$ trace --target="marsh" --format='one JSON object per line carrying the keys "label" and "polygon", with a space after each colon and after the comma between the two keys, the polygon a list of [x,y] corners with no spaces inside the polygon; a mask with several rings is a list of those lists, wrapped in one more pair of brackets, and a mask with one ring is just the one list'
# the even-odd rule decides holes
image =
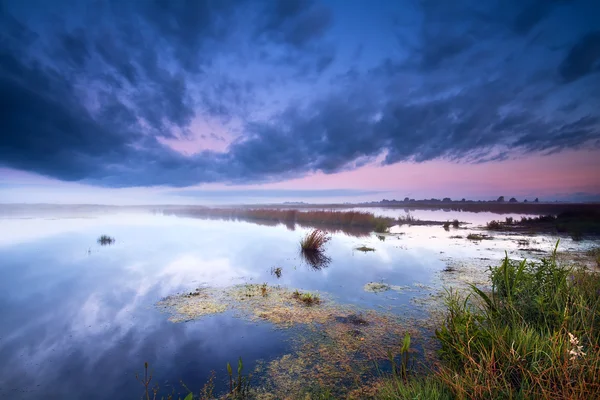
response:
{"label": "marsh", "polygon": [[[32,399],[40,396],[90,398],[137,398],[140,388],[134,377],[148,361],[153,369],[156,383],[169,390],[182,390],[176,382],[182,381],[196,392],[215,370],[217,376],[226,377],[225,365],[242,357],[247,371],[256,371],[256,384],[270,383],[275,393],[282,376],[272,376],[270,366],[293,357],[301,365],[299,340],[314,344],[310,327],[315,323],[298,313],[296,322],[284,329],[272,319],[288,315],[254,301],[270,301],[288,289],[318,297],[316,304],[302,307],[325,318],[326,332],[339,340],[346,327],[338,322],[352,315],[364,315],[372,330],[371,347],[377,337],[383,354],[390,337],[383,336],[384,324],[398,326],[398,336],[411,331],[417,344],[427,342],[427,323],[406,323],[409,319],[426,320],[430,310],[427,305],[443,286],[486,281],[487,267],[502,259],[505,250],[517,258],[525,254],[516,235],[493,232],[494,240],[474,242],[445,231],[441,226],[392,226],[384,242],[374,233],[357,235],[333,229],[323,249],[329,263],[317,269],[299,252],[299,242],[312,228],[282,224],[264,225],[243,221],[183,217],[159,213],[125,211],[69,217],[49,214],[23,218],[3,217],[0,235],[1,305],[0,354],[2,359],[0,393],[18,399]],[[466,221],[461,234],[485,234],[486,215],[449,212],[441,219]],[[261,305],[252,310],[223,301],[222,296],[237,287],[266,288],[244,306]],[[183,295],[193,303],[172,302],[185,316],[173,317],[164,306],[166,301]],[[560,247],[585,250],[595,243],[591,240],[576,242],[565,236]],[[536,247],[550,252],[557,237],[537,235]],[[105,247],[96,241],[103,233],[119,239]],[[436,211],[414,211],[415,218],[434,219]],[[405,211],[380,209],[386,217],[400,218]],[[227,389],[225,380],[215,380],[218,390]],[[356,252],[361,245],[375,251]],[[244,303],[243,297],[235,297],[237,303]]]}

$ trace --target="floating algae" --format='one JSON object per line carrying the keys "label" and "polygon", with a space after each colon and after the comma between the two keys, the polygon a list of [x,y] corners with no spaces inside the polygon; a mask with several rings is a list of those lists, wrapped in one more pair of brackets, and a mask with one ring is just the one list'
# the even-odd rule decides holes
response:
{"label": "floating algae", "polygon": [[208,291],[203,291],[199,289],[194,292],[187,294],[176,296],[170,296],[160,301],[157,305],[171,313],[168,321],[175,322],[183,322],[199,318],[204,316],[223,312],[227,309],[227,305],[214,300]]}
{"label": "floating algae", "polygon": [[[333,303],[315,294],[305,293],[279,286],[269,286],[265,284],[248,284],[244,285],[237,285],[223,289],[211,288],[199,289],[195,292],[168,297],[156,304],[172,314],[170,321],[175,322],[183,322],[232,309],[237,316],[253,320],[266,320],[281,327],[289,327],[296,324],[323,323],[339,313],[345,307]],[[304,300],[308,297],[315,299],[309,306]]]}
{"label": "floating algae", "polygon": [[[267,391],[275,398],[309,398],[311,394],[325,387],[336,398],[364,398],[365,392],[354,397],[350,396],[352,389],[356,387],[357,382],[361,382],[360,387],[367,388],[369,379],[373,378],[372,372],[374,363],[385,363],[388,359],[388,351],[395,355],[398,354],[403,336],[407,333],[414,337],[420,333],[413,326],[409,326],[397,317],[369,310],[337,316],[318,326],[314,326],[296,337],[294,344],[294,351],[270,362],[261,368],[268,378]],[[293,397],[289,393],[294,393]]]}
{"label": "floating algae", "polygon": [[[290,398],[299,399],[309,398],[323,388],[329,389],[334,397],[349,398],[350,392],[360,381],[362,388],[366,388],[373,376],[374,363],[387,363],[389,352],[397,356],[403,336],[407,333],[414,337],[420,334],[416,325],[395,315],[369,310],[362,310],[355,306],[337,304],[322,294],[318,303],[306,304],[302,301],[303,293],[285,287],[262,284],[248,284],[222,288],[210,288],[200,289],[195,292],[168,297],[157,304],[174,314],[169,319],[174,322],[182,322],[231,309],[236,316],[251,320],[264,320],[283,328],[298,327],[291,331],[292,352],[262,365],[254,374],[262,377],[262,384],[251,389],[257,398],[272,399]],[[359,394],[357,398],[365,398]]]}
{"label": "floating algae", "polygon": [[376,293],[383,292],[387,291],[391,289],[391,286],[387,284],[380,282],[370,282],[364,285],[364,291],[369,292]]}
{"label": "floating algae", "polygon": [[378,293],[385,292],[391,290],[401,293],[402,292],[411,291],[415,291],[421,289],[418,284],[412,285],[415,287],[407,286],[391,285],[381,282],[370,282],[365,284],[363,288],[366,292],[374,293]]}

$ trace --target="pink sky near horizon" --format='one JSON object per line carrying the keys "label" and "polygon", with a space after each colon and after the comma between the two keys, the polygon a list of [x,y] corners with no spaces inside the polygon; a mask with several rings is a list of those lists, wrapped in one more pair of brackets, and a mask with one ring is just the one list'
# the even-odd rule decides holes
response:
{"label": "pink sky near horizon", "polygon": [[[404,190],[410,198],[417,192],[426,193],[439,197],[447,193],[454,196],[468,196],[492,196],[496,193],[504,191],[518,195],[587,192],[600,194],[600,151],[579,150],[547,155],[533,155],[518,159],[476,164],[457,163],[439,160],[420,163],[401,163],[385,166],[370,165],[354,170],[332,174],[316,173],[300,178],[274,183],[258,185],[263,188],[276,189],[329,189],[334,188],[376,190]],[[204,185],[203,188],[227,188],[223,185]],[[257,187],[255,184],[243,187]]]}
{"label": "pink sky near horizon", "polygon": [[[347,189],[390,192],[367,196],[372,199],[409,197],[413,198],[450,197],[455,198],[490,199],[501,195],[508,196],[549,197],[583,192],[600,195],[600,151],[578,150],[548,155],[532,155],[517,159],[477,164],[456,163],[439,160],[420,163],[401,163],[385,166],[370,165],[354,170],[329,175],[318,172],[303,177],[275,183],[242,185],[206,184],[180,189],[164,187],[114,189],[94,187],[81,183],[68,183],[20,171],[0,169],[0,203],[6,198],[12,201],[18,200],[21,191],[23,197],[40,196],[40,202],[44,202],[44,191],[35,187],[45,188],[49,201],[60,197],[60,193],[86,201],[86,195],[93,199],[104,194],[108,200],[112,196],[127,198],[129,203],[142,202],[146,200],[168,201],[170,195],[189,190],[201,191],[258,190],[314,190]],[[26,188],[14,188],[13,186],[26,185]],[[346,201],[343,197],[338,201]]]}

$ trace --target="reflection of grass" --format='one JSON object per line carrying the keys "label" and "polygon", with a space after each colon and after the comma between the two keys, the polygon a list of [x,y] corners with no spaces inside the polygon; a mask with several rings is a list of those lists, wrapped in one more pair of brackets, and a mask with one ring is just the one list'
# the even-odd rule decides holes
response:
{"label": "reflection of grass", "polygon": [[282,268],[280,267],[276,267],[278,268],[272,268],[271,270],[271,274],[277,276],[275,277],[280,278],[282,274]]}
{"label": "reflection of grass", "polygon": [[103,246],[106,245],[110,245],[114,243],[115,241],[115,239],[107,235],[102,234],[97,240],[98,243]]}
{"label": "reflection of grass", "polygon": [[356,248],[354,249],[363,252],[374,252],[375,250],[374,248],[368,247],[364,245]]}

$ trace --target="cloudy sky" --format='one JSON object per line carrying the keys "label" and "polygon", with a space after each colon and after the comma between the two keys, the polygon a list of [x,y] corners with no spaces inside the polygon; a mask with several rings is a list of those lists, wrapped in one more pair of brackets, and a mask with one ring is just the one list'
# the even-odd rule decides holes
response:
{"label": "cloudy sky", "polygon": [[346,201],[412,197],[446,197],[494,198],[500,195],[554,199],[589,199],[600,194],[600,2],[596,0],[228,0],[0,1],[0,202],[188,203],[230,201]]}

